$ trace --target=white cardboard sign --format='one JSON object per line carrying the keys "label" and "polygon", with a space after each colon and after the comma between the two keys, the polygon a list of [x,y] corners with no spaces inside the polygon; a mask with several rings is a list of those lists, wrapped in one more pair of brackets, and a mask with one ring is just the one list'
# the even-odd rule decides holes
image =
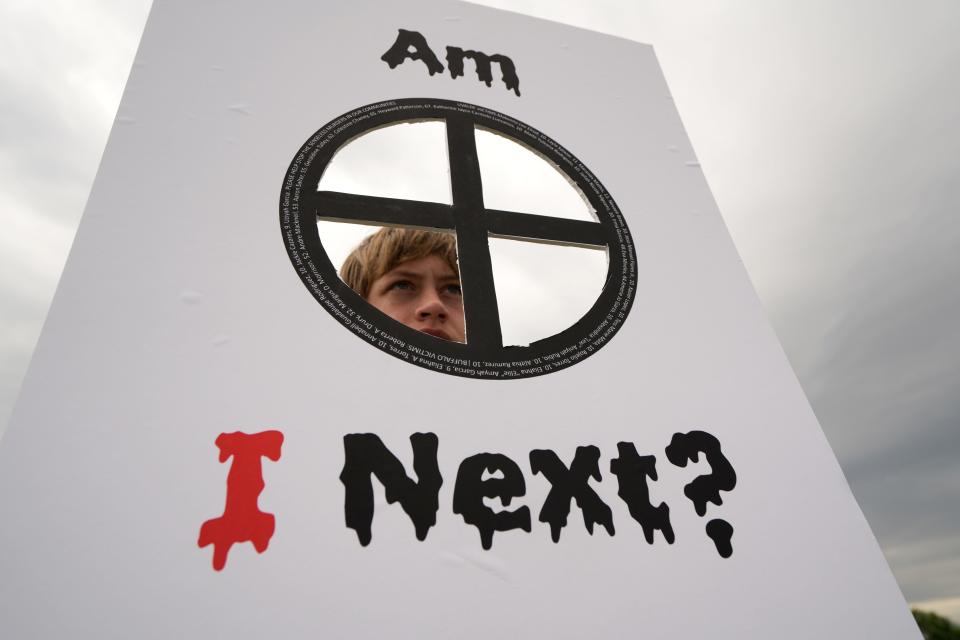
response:
{"label": "white cardboard sign", "polygon": [[[700,171],[650,46],[469,5],[420,1],[345,5],[289,0],[278,3],[155,3],[85,215],[0,454],[0,634],[4,637],[529,637],[904,638],[920,637],[895,582],[763,313]],[[456,234],[463,281],[466,345],[422,334],[382,315],[341,283],[316,219],[436,228]],[[540,341],[510,347],[495,306],[507,286],[487,251],[487,237],[583,248],[607,256],[601,290],[579,320]],[[438,123],[447,137],[450,203],[323,189],[326,168],[357,136],[408,121]],[[480,131],[517,144],[558,170],[594,213],[586,220],[489,204],[475,147]],[[415,148],[406,162],[423,163],[428,152]]]}

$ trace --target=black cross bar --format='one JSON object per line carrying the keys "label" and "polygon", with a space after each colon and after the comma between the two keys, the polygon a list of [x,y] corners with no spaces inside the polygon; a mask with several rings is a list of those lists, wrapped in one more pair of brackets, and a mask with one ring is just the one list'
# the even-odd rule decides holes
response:
{"label": "black cross bar", "polygon": [[466,117],[451,116],[447,120],[446,127],[451,180],[452,208],[457,237],[457,247],[463,296],[467,343],[478,348],[502,348],[502,336],[487,233],[483,218],[484,214],[481,177],[475,141],[475,129],[473,121]]}
{"label": "black cross bar", "polygon": [[438,229],[454,229],[454,224],[450,206],[446,204],[387,198],[328,191],[318,191],[314,197],[313,202],[317,217],[323,219],[341,219],[364,223],[397,224]]}
{"label": "black cross bar", "polygon": [[452,205],[432,202],[397,199],[330,191],[307,192],[305,207],[312,207],[317,219],[334,220],[455,231],[468,345],[472,347],[497,350],[503,347],[500,320],[489,247],[489,234],[535,242],[569,244],[592,248],[608,246],[613,240],[601,223],[508,211],[485,209],[473,120],[468,115],[454,115],[446,118],[446,127],[451,185]]}
{"label": "black cross bar", "polygon": [[596,222],[567,219],[530,214],[486,209],[484,213],[484,223],[489,233],[501,236],[522,239],[529,241],[579,245],[589,247],[601,247],[610,243],[610,238],[602,225]]}

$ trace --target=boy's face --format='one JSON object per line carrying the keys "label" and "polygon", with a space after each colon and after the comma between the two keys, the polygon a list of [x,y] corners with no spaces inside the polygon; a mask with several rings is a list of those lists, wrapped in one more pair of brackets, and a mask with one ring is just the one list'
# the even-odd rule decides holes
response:
{"label": "boy's face", "polygon": [[403,262],[374,281],[371,286],[367,301],[392,318],[416,330],[450,341],[465,342],[465,329],[462,299],[459,276],[451,268],[444,259],[436,255],[430,255],[423,258]]}

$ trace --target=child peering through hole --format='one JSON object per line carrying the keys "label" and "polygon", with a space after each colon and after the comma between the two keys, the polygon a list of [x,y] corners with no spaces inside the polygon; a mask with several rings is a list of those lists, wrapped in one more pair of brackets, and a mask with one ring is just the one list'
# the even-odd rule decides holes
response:
{"label": "child peering through hole", "polygon": [[457,262],[455,238],[452,234],[401,228],[383,228],[365,239],[351,252],[342,265],[340,273],[342,280],[368,302],[390,317],[414,329],[438,338],[461,343],[465,342],[465,329],[461,288]]}

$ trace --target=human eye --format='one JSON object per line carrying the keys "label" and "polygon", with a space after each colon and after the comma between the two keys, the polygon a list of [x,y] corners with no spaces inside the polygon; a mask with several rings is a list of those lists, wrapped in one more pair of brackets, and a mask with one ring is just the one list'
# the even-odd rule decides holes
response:
{"label": "human eye", "polygon": [[450,283],[445,285],[442,289],[443,293],[450,295],[457,296],[462,296],[462,292],[460,283]]}
{"label": "human eye", "polygon": [[400,279],[395,281],[388,285],[388,291],[412,291],[414,288],[414,284],[410,280],[404,279]]}

